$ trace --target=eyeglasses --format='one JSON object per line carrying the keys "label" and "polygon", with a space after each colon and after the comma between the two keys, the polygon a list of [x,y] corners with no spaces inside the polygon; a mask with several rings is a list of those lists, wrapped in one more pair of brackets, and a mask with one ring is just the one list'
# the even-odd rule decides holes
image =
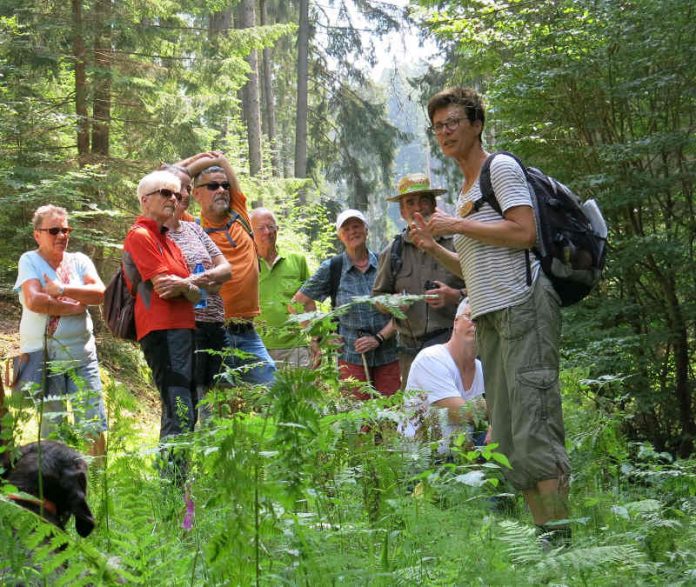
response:
{"label": "eyeglasses", "polygon": [[448,118],[443,122],[439,122],[432,125],[427,129],[433,134],[438,135],[443,133],[445,129],[450,132],[451,132],[457,129],[459,125],[465,118],[460,117],[458,118]]}
{"label": "eyeglasses", "polygon": [[145,195],[147,196],[155,194],[159,194],[162,198],[169,199],[175,197],[178,201],[182,201],[182,194],[169,189],[163,188],[156,190]]}
{"label": "eyeglasses", "polygon": [[74,229],[70,227],[52,227],[50,228],[37,228],[36,231],[47,232],[52,236],[56,236],[60,233],[64,235],[69,235]]}
{"label": "eyeglasses", "polygon": [[270,233],[275,232],[278,230],[278,226],[274,225],[261,225],[257,227],[257,231],[261,232],[265,231]]}
{"label": "eyeglasses", "polygon": [[225,190],[229,190],[230,186],[230,182],[208,182],[210,183],[200,184],[195,187],[205,187],[212,192],[217,191],[221,186]]}

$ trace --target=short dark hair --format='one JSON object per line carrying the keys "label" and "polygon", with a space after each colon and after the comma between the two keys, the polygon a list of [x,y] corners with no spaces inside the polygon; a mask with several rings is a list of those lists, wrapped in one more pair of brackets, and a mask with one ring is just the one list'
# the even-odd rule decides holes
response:
{"label": "short dark hair", "polygon": [[221,166],[215,165],[207,168],[203,170],[195,177],[194,182],[194,186],[197,187],[200,183],[201,178],[202,178],[213,173],[225,173],[225,171]]}
{"label": "short dark hair", "polygon": [[450,105],[458,105],[463,107],[466,113],[468,120],[472,123],[477,120],[481,121],[482,130],[485,123],[485,110],[482,98],[478,92],[471,88],[456,87],[452,88],[447,88],[433,95],[428,102],[427,109],[430,122],[432,123],[435,112]]}

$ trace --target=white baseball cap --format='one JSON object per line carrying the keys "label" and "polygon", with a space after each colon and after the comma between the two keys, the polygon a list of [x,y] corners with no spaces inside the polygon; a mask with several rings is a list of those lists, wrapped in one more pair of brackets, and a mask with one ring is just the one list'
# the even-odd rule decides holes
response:
{"label": "white baseball cap", "polygon": [[365,216],[361,211],[354,209],[349,209],[341,212],[338,216],[336,222],[336,230],[338,231],[347,220],[352,218],[356,218],[363,222],[367,228],[369,224]]}

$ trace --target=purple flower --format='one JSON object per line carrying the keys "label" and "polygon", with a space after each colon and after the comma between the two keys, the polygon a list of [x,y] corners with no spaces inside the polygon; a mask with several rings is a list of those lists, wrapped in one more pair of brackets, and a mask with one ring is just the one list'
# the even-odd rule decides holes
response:
{"label": "purple flower", "polygon": [[186,492],[185,497],[185,504],[186,510],[184,518],[182,524],[182,528],[187,531],[191,531],[193,526],[195,515],[195,504],[188,492]]}

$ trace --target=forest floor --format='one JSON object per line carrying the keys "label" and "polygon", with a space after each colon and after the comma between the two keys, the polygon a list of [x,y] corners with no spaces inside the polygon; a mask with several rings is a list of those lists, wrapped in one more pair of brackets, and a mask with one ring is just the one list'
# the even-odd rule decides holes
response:
{"label": "forest floor", "polygon": [[21,308],[16,298],[0,297],[0,356],[4,359],[19,353],[19,324],[21,313]]}

